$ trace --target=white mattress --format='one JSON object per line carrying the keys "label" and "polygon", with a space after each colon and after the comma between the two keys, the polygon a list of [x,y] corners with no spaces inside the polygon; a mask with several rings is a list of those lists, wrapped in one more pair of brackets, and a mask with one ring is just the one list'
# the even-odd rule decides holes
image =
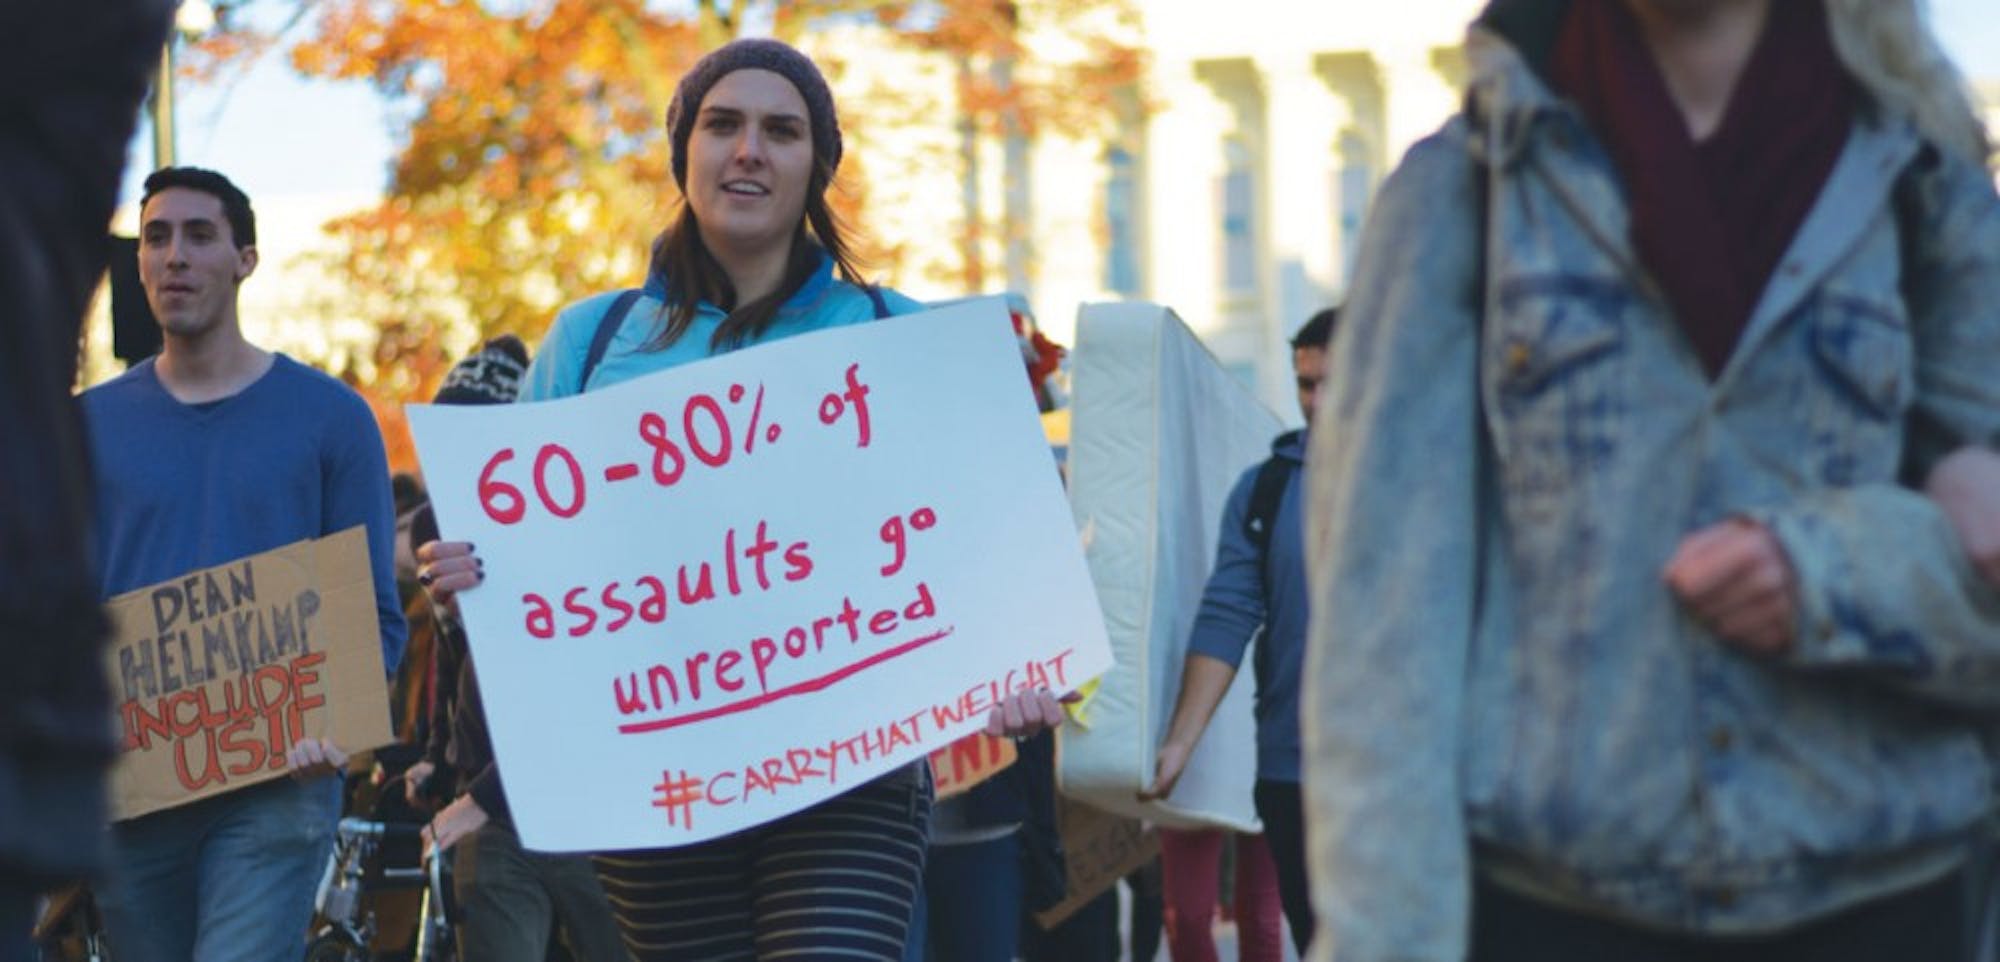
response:
{"label": "white mattress", "polygon": [[1073,395],[1068,490],[1116,660],[1085,709],[1083,725],[1066,725],[1061,733],[1060,776],[1063,793],[1110,811],[1177,826],[1212,825],[1258,831],[1252,796],[1256,765],[1251,654],[1212,719],[1170,801],[1140,804],[1134,794],[1152,780],[1157,747],[1173,710],[1190,627],[1214,559],[1223,501],[1244,470],[1268,456],[1271,439],[1283,428],[1278,419],[1228,373],[1169,309],[1147,303],[1085,305],[1080,311],[1071,369]]}

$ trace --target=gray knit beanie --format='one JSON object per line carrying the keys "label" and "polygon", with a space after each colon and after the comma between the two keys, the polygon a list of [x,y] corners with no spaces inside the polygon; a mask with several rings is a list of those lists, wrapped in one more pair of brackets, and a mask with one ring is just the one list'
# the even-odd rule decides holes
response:
{"label": "gray knit beanie", "polygon": [[818,68],[807,56],[783,42],[761,38],[737,39],[703,56],[680,80],[665,119],[670,136],[672,172],[677,184],[685,189],[688,141],[701,103],[713,85],[726,75],[740,69],[764,69],[787,78],[799,92],[807,105],[815,157],[825,159],[828,172],[837,168],[842,152],[842,140],[831,92]]}

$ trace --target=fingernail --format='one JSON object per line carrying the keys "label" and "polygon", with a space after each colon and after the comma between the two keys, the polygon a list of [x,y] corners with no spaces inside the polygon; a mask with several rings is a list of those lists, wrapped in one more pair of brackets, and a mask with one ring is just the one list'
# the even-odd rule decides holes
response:
{"label": "fingernail", "polygon": [[475,576],[477,581],[483,582],[484,578],[484,574],[483,570],[475,572]]}
{"label": "fingernail", "polygon": [[431,585],[434,579],[431,573],[426,572],[419,575],[418,579],[421,585],[426,586]]}

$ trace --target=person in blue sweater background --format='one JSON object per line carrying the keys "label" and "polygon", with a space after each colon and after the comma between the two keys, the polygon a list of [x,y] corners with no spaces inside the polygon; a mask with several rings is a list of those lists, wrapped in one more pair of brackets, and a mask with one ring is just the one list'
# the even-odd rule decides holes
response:
{"label": "person in blue sweater background", "polygon": [[[1313,932],[1306,877],[1302,823],[1299,688],[1307,625],[1302,486],[1305,430],[1279,436],[1271,458],[1291,465],[1261,548],[1252,539],[1246,525],[1263,462],[1245,471],[1225,502],[1215,566],[1206,585],[1191,634],[1176,705],[1157,757],[1155,782],[1140,795],[1147,800],[1170,795],[1213,714],[1232,683],[1252,638],[1260,641],[1254,661],[1258,761],[1254,800],[1277,877],[1279,898],[1296,947],[1303,954]],[[1293,358],[1301,410],[1310,425],[1326,364],[1326,348],[1338,320],[1338,310],[1330,307],[1315,314],[1292,338]],[[1164,864],[1170,877],[1175,866]]]}
{"label": "person in blue sweater background", "polygon": [[[361,524],[366,525],[385,669],[393,674],[407,638],[391,565],[394,519],[385,449],[371,410],[340,381],[245,340],[238,316],[238,290],[259,263],[249,199],[223,175],[199,168],[165,168],[147,178],[141,203],[140,276],[165,342],[161,353],[81,396],[96,473],[96,559],[104,598],[196,570]],[[112,876],[98,894],[112,946],[121,962],[268,962],[301,953],[319,872],[328,857],[341,799],[342,749],[324,740],[306,737],[287,752],[292,778],[269,781],[112,825]]]}

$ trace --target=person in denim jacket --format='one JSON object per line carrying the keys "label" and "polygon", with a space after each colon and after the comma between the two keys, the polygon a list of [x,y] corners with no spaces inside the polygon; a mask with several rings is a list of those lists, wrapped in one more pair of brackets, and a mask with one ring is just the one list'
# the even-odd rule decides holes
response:
{"label": "person in denim jacket", "polygon": [[1995,806],[1995,768],[1980,739],[2000,711],[2000,568],[1994,560],[2000,406],[2000,214],[1982,131],[1911,0],[1494,0],[1470,32],[1468,110],[1413,148],[1382,190],[1366,230],[1310,451],[1309,572],[1313,601],[1302,723],[1319,962],[1464,959],[1957,959],[1962,928],[1956,874]]}

